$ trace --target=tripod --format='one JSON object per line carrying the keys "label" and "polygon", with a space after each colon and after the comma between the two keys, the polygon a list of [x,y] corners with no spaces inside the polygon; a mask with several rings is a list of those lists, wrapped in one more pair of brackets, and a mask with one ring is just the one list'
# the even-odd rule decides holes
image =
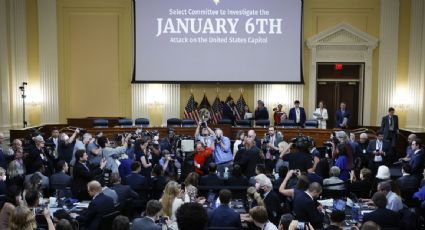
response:
{"label": "tripod", "polygon": [[21,98],[22,96],[23,108],[23,128],[26,128],[27,127],[27,123],[25,113],[25,100],[26,96],[25,91],[25,87],[27,84],[27,82],[22,82],[22,84],[19,88],[22,93]]}

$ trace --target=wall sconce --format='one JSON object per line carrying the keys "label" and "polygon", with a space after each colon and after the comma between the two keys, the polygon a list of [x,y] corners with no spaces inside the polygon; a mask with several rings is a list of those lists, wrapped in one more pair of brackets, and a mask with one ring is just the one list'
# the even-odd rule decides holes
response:
{"label": "wall sconce", "polygon": [[27,97],[26,97],[28,105],[31,106],[36,106],[41,105],[42,101],[42,96],[40,90],[40,88],[36,86],[31,86],[31,84],[28,88],[27,93]]}
{"label": "wall sconce", "polygon": [[404,111],[408,110],[410,107],[411,106],[409,98],[410,98],[408,93],[406,89],[404,88],[400,88],[396,90],[396,94],[394,98],[394,107],[399,110]]}
{"label": "wall sconce", "polygon": [[148,85],[147,96],[147,102],[149,106],[160,106],[164,105],[164,96],[162,88],[162,84],[150,84]]}

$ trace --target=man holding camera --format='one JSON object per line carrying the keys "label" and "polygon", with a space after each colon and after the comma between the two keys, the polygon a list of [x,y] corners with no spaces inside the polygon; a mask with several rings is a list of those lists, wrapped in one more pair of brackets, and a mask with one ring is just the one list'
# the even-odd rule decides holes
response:
{"label": "man holding camera", "polygon": [[215,132],[216,139],[215,140],[215,145],[213,154],[214,160],[217,166],[217,170],[219,174],[219,175],[223,176],[225,171],[225,168],[228,168],[233,162],[233,155],[231,151],[230,144],[230,140],[227,136],[223,136],[223,131],[220,129],[216,129]]}
{"label": "man holding camera", "polygon": [[262,139],[262,147],[263,151],[265,154],[265,160],[266,168],[271,171],[273,170],[274,166],[276,163],[277,158],[276,154],[278,153],[278,144],[283,141],[283,137],[281,133],[276,131],[275,127],[271,126],[268,128],[268,132],[265,135],[264,139]]}
{"label": "man holding camera", "polygon": [[198,126],[195,132],[195,142],[201,142],[207,147],[214,148],[215,140],[215,136],[214,132],[211,128],[207,126],[207,122],[203,121],[201,121],[198,125]]}

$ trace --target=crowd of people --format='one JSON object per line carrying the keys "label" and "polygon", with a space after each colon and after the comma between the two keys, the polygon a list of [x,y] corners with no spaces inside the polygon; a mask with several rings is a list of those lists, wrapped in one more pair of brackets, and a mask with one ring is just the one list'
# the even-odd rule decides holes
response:
{"label": "crowd of people", "polygon": [[[358,135],[341,131],[334,132],[323,148],[318,148],[311,137],[300,136],[286,142],[283,133],[272,126],[268,127],[264,137],[257,136],[254,130],[239,131],[235,138],[225,136],[221,129],[212,129],[204,122],[200,122],[194,134],[195,143],[194,152],[182,154],[176,146],[175,131],[170,128],[163,139],[156,133],[137,136],[130,134],[116,135],[113,142],[101,133],[91,134],[77,129],[70,135],[55,128],[46,140],[40,135],[34,136],[30,145],[23,145],[21,139],[12,140],[9,149],[0,149],[0,192],[1,198],[0,229],[99,229],[105,216],[118,210],[122,214],[113,218],[112,229],[202,229],[220,227],[274,230],[279,229],[308,229],[342,229],[346,216],[344,211],[333,209],[327,222],[325,208],[316,200],[324,198],[348,198],[363,202],[376,209],[364,215],[363,219],[351,227],[359,229],[377,229],[391,227],[395,229],[406,227],[406,216],[420,216],[420,209],[425,207],[425,190],[423,178],[425,159],[421,140],[412,134],[404,156],[399,159],[393,150],[396,137],[390,133],[396,129],[392,118],[384,119],[382,128],[372,139],[365,132]],[[50,200],[68,202],[73,200],[90,201],[88,208],[82,212],[64,211],[50,212],[47,204]],[[237,212],[232,205],[234,198],[240,197],[240,191],[234,187],[243,188],[244,212]],[[401,164],[402,176],[394,180],[388,166],[396,162]],[[305,117],[299,116],[296,108],[288,115],[294,114],[297,122],[302,122]],[[394,117],[394,110],[390,107],[389,116]],[[0,145],[5,137],[0,133]],[[408,208],[415,207],[418,211],[414,212]]]}

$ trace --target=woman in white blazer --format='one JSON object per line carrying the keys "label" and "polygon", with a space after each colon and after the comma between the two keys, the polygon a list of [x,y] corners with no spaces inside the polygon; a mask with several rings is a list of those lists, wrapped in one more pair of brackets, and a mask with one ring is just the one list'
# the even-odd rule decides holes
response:
{"label": "woman in white blazer", "polygon": [[327,110],[328,109],[324,108],[324,104],[323,101],[320,101],[318,105],[318,107],[313,114],[313,118],[317,120],[318,120],[318,128],[325,129],[326,129],[326,122],[328,119],[328,115]]}

